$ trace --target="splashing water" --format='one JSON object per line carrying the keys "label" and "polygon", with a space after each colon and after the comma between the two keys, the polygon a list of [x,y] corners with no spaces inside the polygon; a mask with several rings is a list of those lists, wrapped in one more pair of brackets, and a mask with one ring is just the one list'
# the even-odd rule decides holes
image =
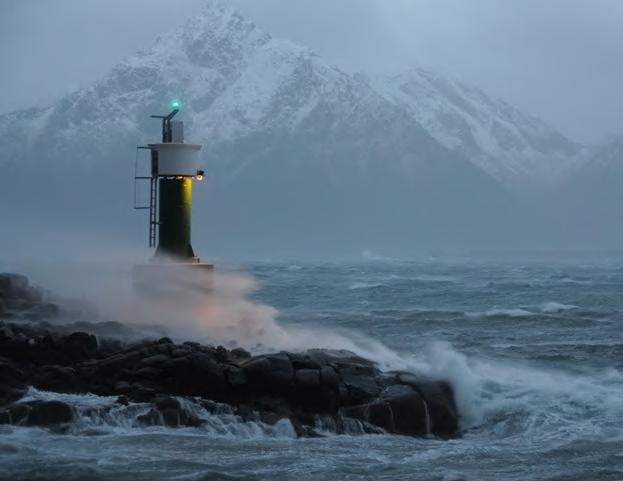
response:
{"label": "splashing water", "polygon": [[[454,387],[465,433],[463,439],[447,442],[386,436],[333,437],[294,441],[284,435],[251,436],[239,431],[224,435],[154,428],[133,436],[131,428],[118,427],[119,431],[91,442],[88,436],[61,437],[17,431],[0,436],[0,452],[18,452],[4,458],[12,473],[26,473],[26,463],[60,466],[50,453],[71,457],[75,466],[83,466],[80,449],[111,461],[102,464],[105,473],[134,472],[134,479],[147,479],[147,463],[156,463],[165,451],[168,458],[148,473],[151,479],[162,479],[162,466],[174,470],[180,479],[265,478],[311,480],[322,478],[460,480],[590,479],[619,480],[623,472],[620,453],[623,449],[623,344],[619,321],[623,312],[623,272],[616,266],[526,265],[405,263],[376,261],[372,264],[298,265],[263,264],[250,267],[254,276],[262,280],[259,286],[251,275],[237,273],[218,273],[211,292],[198,294],[194,300],[154,303],[111,289],[102,307],[127,322],[164,324],[173,337],[183,340],[193,338],[212,343],[234,343],[255,351],[320,347],[348,349],[377,361],[385,369],[409,369],[423,376],[449,380]],[[201,441],[201,436],[220,436],[218,443]],[[366,289],[351,289],[357,283],[366,283]],[[583,279],[582,285],[560,279]],[[438,282],[441,277],[453,278],[453,282]],[[142,455],[146,464],[135,464]]]}

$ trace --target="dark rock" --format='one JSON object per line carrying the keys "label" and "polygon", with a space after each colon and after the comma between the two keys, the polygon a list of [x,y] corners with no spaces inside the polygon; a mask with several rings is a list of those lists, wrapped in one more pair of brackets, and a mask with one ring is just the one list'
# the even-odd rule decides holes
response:
{"label": "dark rock", "polygon": [[172,394],[192,396],[203,396],[218,400],[225,399],[228,388],[223,367],[216,361],[212,355],[205,353],[196,352],[184,357],[174,358],[163,364],[163,376],[166,380],[165,385],[167,389]]}
{"label": "dark rock", "polygon": [[374,398],[380,393],[381,389],[377,383],[375,376],[376,372],[372,366],[360,365],[349,365],[338,370],[342,382],[346,385],[348,392],[348,402],[352,404],[358,404],[366,402]]}
{"label": "dark rock", "polygon": [[353,366],[355,365],[360,366],[368,366],[374,369],[374,363],[371,361],[357,355],[350,351],[344,350],[316,349],[311,349],[305,353],[322,365],[333,365],[338,367]]}
{"label": "dark rock", "polygon": [[27,418],[27,424],[33,426],[48,426],[71,422],[73,418],[73,409],[68,405],[60,401],[37,401],[31,404],[31,409]]}
{"label": "dark rock", "polygon": [[14,424],[12,422],[12,420],[9,410],[0,410],[0,425]]}
{"label": "dark rock", "polygon": [[368,405],[357,405],[353,406],[348,406],[342,407],[339,411],[340,416],[367,421],[368,417]]}
{"label": "dark rock", "polygon": [[170,408],[161,410],[160,411],[164,425],[171,427],[179,427],[183,425],[182,420],[182,414],[183,414],[179,408]]}
{"label": "dark rock", "polygon": [[2,293],[3,297],[17,297],[29,289],[29,283],[28,278],[20,274],[8,273],[0,274],[0,293]]}
{"label": "dark rock", "polygon": [[168,396],[158,396],[153,402],[159,410],[172,409],[177,409],[177,410],[181,409],[180,402],[176,399],[172,397]]}
{"label": "dark rock", "polygon": [[22,404],[16,404],[0,412],[0,420],[2,424],[7,424],[20,425],[25,423],[32,408],[30,405]]}
{"label": "dark rock", "polygon": [[387,388],[382,392],[380,397],[386,401],[391,408],[394,428],[392,432],[400,434],[415,436],[420,436],[428,434],[427,429],[427,414],[421,396],[409,386],[405,385],[395,385]]}
{"label": "dark rock", "polygon": [[156,366],[165,362],[171,358],[166,354],[157,354],[149,357],[144,358],[139,362],[139,366],[148,367]]}
{"label": "dark rock", "polygon": [[27,388],[26,377],[24,371],[18,367],[16,363],[0,356],[0,407],[11,403],[21,398]]}
{"label": "dark rock", "polygon": [[11,280],[8,274],[0,274],[0,297],[8,297],[11,293]]}
{"label": "dark rock", "polygon": [[223,346],[219,346],[216,348],[215,355],[215,359],[219,362],[223,363],[227,361],[228,359],[228,351]]}
{"label": "dark rock", "polygon": [[242,360],[249,359],[252,355],[247,351],[241,348],[234,348],[234,349],[230,351],[230,354],[233,359],[238,360]]}
{"label": "dark rock", "polygon": [[266,357],[270,364],[270,381],[276,385],[287,385],[294,378],[294,369],[288,356],[284,353],[268,355]]}
{"label": "dark rock", "polygon": [[159,344],[173,344],[173,341],[168,337],[163,337],[156,342]]}
{"label": "dark rock", "polygon": [[146,402],[150,401],[155,397],[156,397],[158,393],[155,389],[143,386],[135,386],[133,391],[129,393],[128,397],[131,401],[136,402]]}
{"label": "dark rock", "polygon": [[298,387],[303,390],[312,390],[316,389],[320,387],[320,371],[316,369],[298,369],[295,374],[295,382]]}
{"label": "dark rock", "polygon": [[15,339],[15,335],[13,331],[10,326],[7,326],[3,325],[0,329],[0,340],[5,341],[14,341]]}
{"label": "dark rock", "polygon": [[254,421],[254,422],[261,421],[261,417],[258,412],[253,410],[247,405],[242,404],[235,410],[235,414],[243,419],[245,422]]}
{"label": "dark rock", "polygon": [[44,366],[35,372],[33,380],[33,385],[39,389],[51,391],[64,391],[68,388],[75,385],[76,370],[70,366],[51,365],[47,366]]}
{"label": "dark rock", "polygon": [[380,373],[377,377],[377,382],[379,386],[383,389],[390,386],[397,384],[403,384],[399,380],[399,376],[395,373]]}
{"label": "dark rock", "polygon": [[315,359],[308,354],[295,354],[289,353],[288,355],[292,364],[295,369],[314,369],[318,370],[322,367],[320,363]]}
{"label": "dark rock", "polygon": [[140,353],[137,351],[131,351],[129,352],[119,353],[102,360],[97,363],[96,372],[96,376],[108,376],[123,368],[129,369],[134,367],[137,362],[141,359]]}
{"label": "dark rock", "polygon": [[136,421],[139,426],[149,426],[164,425],[170,427],[198,427],[205,423],[204,421],[183,409],[179,401],[173,398],[166,396],[162,396],[154,400],[154,407],[144,414],[137,416]]}
{"label": "dark rock", "polygon": [[23,369],[19,368],[18,364],[4,357],[0,357],[0,386],[10,386],[21,385],[25,380],[25,375]]}
{"label": "dark rock", "polygon": [[97,339],[94,335],[83,332],[76,332],[64,337],[60,340],[63,344],[63,352],[75,361],[85,359],[94,354],[98,347]]}
{"label": "dark rock", "polygon": [[156,409],[151,408],[147,413],[137,416],[136,421],[139,426],[154,426],[163,425],[164,421],[160,412]]}
{"label": "dark rock", "polygon": [[174,358],[179,358],[184,357],[189,355],[191,351],[189,349],[183,348],[176,348],[171,351],[171,356]]}
{"label": "dark rock", "polygon": [[378,401],[372,403],[367,406],[367,411],[364,419],[371,424],[379,427],[390,433],[396,432],[396,424],[395,426],[393,411],[391,405],[386,401]]}
{"label": "dark rock", "polygon": [[362,421],[381,428],[386,432],[414,436],[423,436],[428,434],[427,414],[421,396],[408,385],[393,385],[383,390],[379,397],[366,404],[344,408],[339,411],[344,416]]}
{"label": "dark rock", "polygon": [[242,364],[242,368],[244,373],[251,384],[259,384],[270,375],[271,369],[271,365],[269,361],[264,357],[255,357],[257,358],[252,358]]}
{"label": "dark rock", "polygon": [[161,370],[155,367],[142,367],[134,372],[133,377],[139,380],[152,380],[158,378],[161,374]]}
{"label": "dark rock", "polygon": [[[119,381],[114,384],[114,388],[113,389],[115,393],[122,394],[126,394],[132,391],[132,387],[130,383],[126,381]],[[126,397],[124,396],[120,396],[120,398],[122,397]]]}
{"label": "dark rock", "polygon": [[225,370],[226,377],[227,381],[231,387],[235,389],[242,388],[248,384],[247,378],[243,369],[233,366],[228,366]]}
{"label": "dark rock", "polygon": [[416,388],[425,402],[429,415],[432,433],[443,438],[449,438],[455,436],[459,429],[459,420],[451,386],[447,383],[443,382],[424,381],[418,383]]}
{"label": "dark rock", "polygon": [[320,377],[322,385],[328,388],[333,389],[337,389],[338,385],[339,385],[340,379],[335,369],[329,366],[323,366],[320,371]]}

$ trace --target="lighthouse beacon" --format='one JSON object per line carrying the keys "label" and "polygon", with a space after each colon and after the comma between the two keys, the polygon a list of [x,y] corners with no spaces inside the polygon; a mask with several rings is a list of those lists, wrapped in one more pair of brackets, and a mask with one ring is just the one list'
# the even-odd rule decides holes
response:
{"label": "lighthouse beacon", "polygon": [[183,122],[172,120],[180,111],[181,105],[180,101],[173,101],[170,105],[172,109],[168,115],[154,115],[150,117],[162,120],[162,141],[137,148],[150,150],[150,175],[144,176],[135,175],[135,184],[140,181],[149,181],[149,203],[145,206],[137,206],[135,200],[135,209],[149,210],[149,248],[155,248],[155,254],[149,263],[135,266],[135,285],[142,288],[175,284],[181,279],[188,280],[188,276],[194,276],[200,272],[205,273],[213,270],[213,265],[204,263],[196,255],[191,243],[192,221],[192,191],[194,182],[204,180],[204,171],[200,169],[200,153],[203,145],[184,143]]}

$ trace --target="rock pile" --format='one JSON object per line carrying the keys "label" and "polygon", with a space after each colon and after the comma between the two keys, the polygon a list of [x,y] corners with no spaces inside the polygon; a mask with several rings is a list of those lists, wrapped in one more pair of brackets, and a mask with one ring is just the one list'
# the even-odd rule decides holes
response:
{"label": "rock pile", "polygon": [[17,274],[12,274],[0,273],[0,318],[18,318],[41,319],[58,315],[59,309],[57,305],[44,302],[42,290],[30,285],[27,277]]}
{"label": "rock pile", "polygon": [[[182,400],[191,399],[212,412],[225,407],[245,420],[256,420],[271,424],[288,418],[300,436],[317,436],[319,422],[337,432],[344,432],[346,424],[355,420],[368,432],[385,432],[414,436],[434,435],[443,438],[455,437],[459,434],[458,415],[451,386],[447,383],[422,378],[408,372],[383,372],[370,361],[346,351],[312,350],[299,353],[283,352],[253,356],[245,350],[208,346],[192,342],[174,343],[169,337],[126,345],[117,340],[102,339],[83,331],[66,335],[34,324],[0,322],[0,423],[49,426],[70,422],[74,415],[72,408],[59,401],[42,401],[20,402],[29,386],[47,391],[117,397],[117,404],[151,403],[151,410],[137,417],[137,423],[146,425],[199,426],[203,421],[184,407]],[[18,289],[2,292],[23,292]]]}

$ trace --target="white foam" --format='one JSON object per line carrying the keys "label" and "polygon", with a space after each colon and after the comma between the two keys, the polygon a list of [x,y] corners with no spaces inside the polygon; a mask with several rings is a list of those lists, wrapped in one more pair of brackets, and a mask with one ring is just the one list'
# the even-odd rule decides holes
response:
{"label": "white foam", "polygon": [[564,304],[551,301],[553,302],[547,302],[541,305],[541,311],[545,313],[556,313],[568,310],[579,309],[579,307],[575,305],[568,304]]}
{"label": "white foam", "polygon": [[39,390],[33,387],[30,387],[20,402],[43,401],[59,401],[64,402],[78,408],[94,408],[112,406],[115,402],[118,396],[100,396],[93,394],[81,394],[61,393]]}
{"label": "white foam", "polygon": [[492,309],[487,311],[479,312],[466,312],[465,315],[470,318],[491,317],[529,317],[534,315],[534,313],[524,309],[518,308],[512,308],[510,309]]}
{"label": "white foam", "polygon": [[[553,369],[545,369],[529,364],[470,356],[458,352],[449,343],[433,343],[422,355],[413,357],[407,364],[415,371],[437,379],[447,379],[453,386],[463,428],[468,429],[492,422],[490,435],[509,436],[509,429],[523,434],[532,430],[540,436],[555,436],[554,431],[568,429],[578,436],[601,436],[611,431],[612,419],[620,419],[623,415],[623,377],[618,370],[610,369],[588,376],[575,374]],[[542,424],[552,424],[548,428]]]}
{"label": "white foam", "polygon": [[355,290],[370,289],[384,286],[384,284],[382,283],[378,283],[358,282],[354,282],[349,286],[349,290]]}
{"label": "white foam", "polygon": [[[131,403],[127,405],[121,405],[116,403],[117,396],[99,396],[92,394],[68,394],[49,392],[30,388],[25,397],[19,402],[26,402],[38,400],[47,401],[55,400],[64,402],[72,407],[76,417],[69,430],[74,434],[113,432],[119,434],[129,433],[137,430],[160,431],[172,429],[162,426],[140,427],[137,421],[137,417],[147,413],[152,407],[150,403]],[[235,415],[229,406],[223,405],[223,409],[218,409],[214,412],[210,412],[198,403],[188,399],[177,397],[184,411],[204,421],[203,425],[197,428],[179,428],[185,431],[191,430],[197,434],[221,437],[254,439],[258,438],[295,438],[296,434],[294,428],[288,419],[282,419],[272,425],[257,421],[244,421],[239,416]]]}

